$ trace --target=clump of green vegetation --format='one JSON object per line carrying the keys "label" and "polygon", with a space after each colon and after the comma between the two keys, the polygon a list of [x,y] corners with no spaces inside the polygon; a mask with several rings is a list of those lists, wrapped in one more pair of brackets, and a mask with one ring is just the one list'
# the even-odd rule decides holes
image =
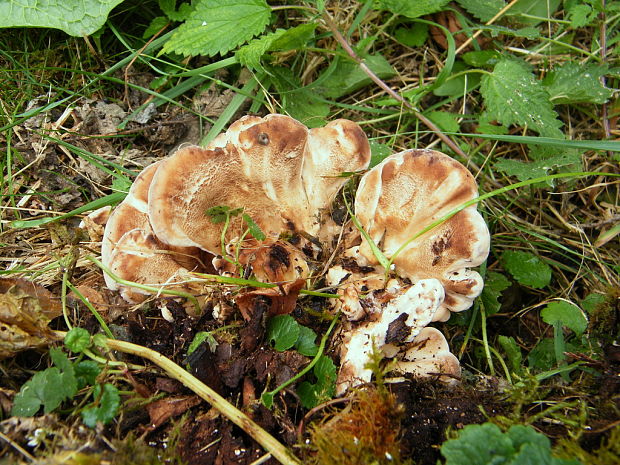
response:
{"label": "clump of green vegetation", "polygon": [[610,432],[608,437],[606,438],[598,449],[591,451],[587,451],[581,446],[579,441],[576,441],[570,438],[561,438],[556,447],[557,454],[561,457],[573,457],[579,460],[584,464],[591,465],[615,465],[620,464],[620,426],[615,426]]}

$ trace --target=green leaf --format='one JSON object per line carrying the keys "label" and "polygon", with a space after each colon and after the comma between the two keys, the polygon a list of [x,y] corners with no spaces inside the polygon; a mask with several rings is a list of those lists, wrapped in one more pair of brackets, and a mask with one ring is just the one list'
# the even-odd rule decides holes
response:
{"label": "green leaf", "polygon": [[[373,82],[357,63],[351,60],[345,59],[340,59],[335,70],[324,79],[322,80],[321,91],[326,97],[335,99],[349,94],[359,89],[372,83]],[[365,63],[380,79],[388,79],[396,74],[393,68],[383,56],[379,55],[369,55],[362,57]],[[324,76],[322,74],[319,80]]]}
{"label": "green leaf", "polygon": [[464,62],[469,65],[475,67],[493,67],[498,63],[502,56],[498,51],[492,50],[485,50],[481,51],[473,51],[465,53],[462,57]]}
{"label": "green leaf", "polygon": [[589,24],[596,16],[596,12],[593,12],[591,5],[581,4],[576,4],[568,9],[568,13],[567,17],[571,24],[569,25],[573,28],[577,28],[585,26]]}
{"label": "green leaf", "polygon": [[584,298],[581,302],[581,306],[589,315],[596,310],[598,306],[602,305],[606,300],[605,295],[596,293],[591,293]]}
{"label": "green leaf", "polygon": [[559,138],[565,138],[560,128],[562,124],[557,118],[557,114],[554,110],[548,94],[541,82],[536,79],[524,62],[503,58],[494,68],[492,74],[483,76],[481,84],[481,91],[487,108],[486,113],[492,118],[505,125],[526,125],[543,136]]}
{"label": "green leaf", "polygon": [[144,39],[148,39],[155,35],[158,32],[164,28],[169,22],[168,18],[164,16],[158,16],[153,19],[147,28],[143,33],[142,38]]}
{"label": "green leaf", "polygon": [[559,459],[552,456],[550,440],[544,435],[537,432],[530,426],[514,425],[504,434],[499,427],[491,423],[485,423],[480,425],[467,425],[459,433],[458,438],[445,441],[441,447],[441,453],[446,459],[445,465],[498,465],[502,464],[519,465],[580,465],[579,461]]}
{"label": "green leaf", "polygon": [[457,3],[471,14],[483,22],[487,22],[495,16],[505,5],[504,0],[457,0]]}
{"label": "green leaf", "polygon": [[[581,171],[582,156],[580,152],[576,150],[564,149],[566,150],[556,150],[556,155],[536,160],[532,162],[526,162],[501,158],[494,164],[494,168],[505,173],[510,176],[515,176],[521,181],[532,179],[545,176],[560,168],[568,167],[572,171]],[[553,182],[551,181],[546,184],[553,187]],[[536,154],[535,150],[531,150],[530,155]]]}
{"label": "green leaf", "polygon": [[270,67],[269,72],[274,76],[274,84],[280,96],[284,112],[311,128],[325,126],[325,117],[330,113],[330,105],[324,101],[322,101],[315,91],[303,87],[300,80],[290,69],[281,67]]}
{"label": "green leaf", "polygon": [[329,357],[322,355],[317,362],[313,369],[313,374],[317,379],[316,383],[312,383],[305,381],[300,384],[297,389],[297,393],[303,406],[308,409],[310,409],[332,398],[335,392],[336,368],[333,362]]}
{"label": "green leaf", "polygon": [[543,82],[550,96],[550,100],[555,104],[586,103],[591,103],[602,104],[607,102],[614,92],[603,85],[600,78],[608,73],[608,67],[593,64],[585,65],[569,62],[551,71],[545,78]]}
{"label": "green leaf", "polygon": [[239,49],[235,54],[238,61],[245,66],[254,70],[262,70],[261,59],[271,48],[274,42],[287,31],[283,29],[279,29],[274,32],[253,40]]}
{"label": "green leaf", "polygon": [[93,394],[95,401],[87,407],[81,413],[82,419],[85,425],[94,429],[99,422],[106,424],[113,420],[118,412],[120,405],[120,395],[117,388],[113,385],[109,383],[105,383],[102,390],[101,385],[95,386]]}
{"label": "green leaf", "polygon": [[394,14],[405,16],[411,18],[415,18],[439,11],[450,1],[448,0],[375,0],[374,8],[378,10],[387,10]]}
{"label": "green leaf", "polygon": [[53,0],[29,0],[23,1],[9,0],[0,2],[0,28],[9,27],[42,27],[60,29],[72,36],[81,37],[93,34],[103,26],[111,10],[124,0],[76,0],[64,2]]}
{"label": "green leaf", "polygon": [[206,341],[208,345],[211,352],[215,352],[216,348],[218,344],[211,332],[207,331],[201,331],[196,333],[194,337],[187,350],[187,355],[191,355],[196,349]]}
{"label": "green leaf", "polygon": [[425,23],[415,23],[412,28],[406,27],[400,27],[396,29],[394,36],[397,41],[409,47],[420,47],[425,43],[429,35],[429,25]]}
{"label": "green leaf", "polygon": [[67,333],[64,339],[64,343],[67,348],[73,352],[78,353],[82,352],[89,347],[90,343],[90,335],[88,331],[84,328],[74,327]]}
{"label": "green leaf", "polygon": [[244,221],[248,227],[250,233],[256,240],[262,241],[266,239],[266,236],[259,226],[254,222],[250,216],[244,213],[242,217]]}
{"label": "green leaf", "polygon": [[550,267],[535,255],[529,252],[519,251],[507,251],[503,252],[501,259],[504,267],[520,284],[536,288],[542,288],[546,286],[550,283],[552,273]]}
{"label": "green leaf", "polygon": [[274,40],[270,50],[273,51],[287,51],[300,49],[306,46],[314,37],[314,32],[318,25],[315,23],[305,23],[286,30],[283,34]]}
{"label": "green leaf", "polygon": [[383,161],[387,157],[393,153],[392,149],[388,145],[376,142],[377,141],[370,141],[371,157],[369,168],[372,168]]}
{"label": "green leaf", "polygon": [[268,321],[267,328],[267,340],[274,343],[274,348],[278,351],[284,351],[293,347],[299,338],[301,330],[300,326],[292,316],[288,315],[278,315],[273,317]]}
{"label": "green leaf", "polygon": [[159,0],[159,5],[164,13],[170,20],[175,21],[184,21],[189,18],[190,15],[194,9],[189,3],[181,3],[177,11],[176,6],[177,0]]}
{"label": "green leaf", "polygon": [[174,52],[185,56],[196,55],[205,55],[212,56],[218,53],[222,55],[246,42],[255,36],[263,32],[270,20],[271,8],[264,0],[201,0],[195,4],[195,8],[184,24],[179,27],[162,49],[162,53]]}
{"label": "green leaf", "polygon": [[[543,1],[537,0],[519,0],[507,11],[507,16],[512,16],[517,17],[520,23],[535,25],[539,24],[542,20],[536,18],[551,18],[560,5],[561,0],[547,0]],[[535,17],[533,18],[522,16],[523,13]]]}
{"label": "green leaf", "polygon": [[511,283],[503,274],[495,272],[488,272],[485,277],[485,281],[483,290],[480,296],[486,315],[492,315],[498,312],[501,306],[498,300],[502,292],[509,287]]}
{"label": "green leaf", "polygon": [[460,128],[460,125],[458,121],[458,115],[443,111],[430,111],[426,116],[439,127],[442,131],[447,132],[459,132]]}
{"label": "green leaf", "polygon": [[90,385],[94,385],[98,376],[101,372],[101,369],[97,363],[91,360],[84,360],[77,363],[74,367],[78,390]]}
{"label": "green leaf", "polygon": [[298,338],[295,343],[295,347],[298,352],[304,356],[313,357],[318,353],[318,347],[315,343],[317,336],[315,332],[312,329],[302,325],[300,325],[300,330]]}
{"label": "green leaf", "polygon": [[14,397],[13,404],[10,414],[16,417],[29,417],[35,415],[39,410],[41,406],[41,400],[34,389],[32,383],[38,374],[40,378],[42,372],[39,372],[29,381],[24,384],[17,395]]}
{"label": "green leaf", "polygon": [[544,322],[550,325],[552,325],[557,322],[561,322],[562,325],[568,327],[578,336],[582,334],[587,329],[588,322],[586,317],[580,308],[573,304],[563,301],[554,301],[547,305],[541,312],[541,316]]}
{"label": "green leaf", "polygon": [[511,366],[513,372],[517,373],[521,373],[522,369],[522,356],[520,348],[513,337],[509,337],[501,335],[498,337],[498,341],[507,356]]}
{"label": "green leaf", "polygon": [[241,208],[232,209],[227,206],[215,206],[210,208],[206,211],[206,215],[210,217],[211,221],[216,224],[225,222],[227,218],[236,216],[244,210]]}
{"label": "green leaf", "polygon": [[[532,349],[528,355],[528,366],[534,370],[545,371],[549,370],[556,366],[555,345],[554,338],[544,338]],[[579,350],[578,346],[569,342],[565,342],[565,350],[569,352],[575,352]]]}

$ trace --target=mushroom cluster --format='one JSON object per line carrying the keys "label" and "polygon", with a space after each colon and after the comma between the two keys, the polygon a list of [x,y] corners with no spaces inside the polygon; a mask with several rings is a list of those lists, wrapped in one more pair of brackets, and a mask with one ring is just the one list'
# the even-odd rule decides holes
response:
{"label": "mushroom cluster", "polygon": [[[347,180],[341,173],[367,170],[370,160],[369,142],[359,125],[347,120],[336,120],[321,128],[309,129],[290,117],[274,114],[265,117],[247,116],[240,119],[205,148],[189,146],[144,169],[136,179],[125,200],[111,213],[102,238],[102,261],[118,278],[150,287],[199,292],[190,272],[210,270],[225,275],[252,275],[258,280],[277,283],[284,294],[288,286],[298,291],[314,269],[308,263],[313,245],[331,246],[336,235],[341,234],[340,248],[326,277],[327,284],[338,289],[340,297],[335,306],[348,318],[341,330],[341,366],[337,384],[338,393],[372,378],[367,364],[374,349],[397,359],[396,370],[423,376],[444,376],[445,381],[459,377],[459,361],[450,353],[444,336],[429,323],[448,320],[451,312],[465,310],[483,288],[481,276],[471,269],[485,261],[489,247],[489,231],[473,204],[422,234],[418,234],[454,209],[477,196],[477,182],[464,166],[442,153],[426,150],[411,150],[392,155],[363,175],[355,199],[355,215],[367,237],[354,227],[341,232],[328,213],[338,191]],[[105,276],[108,288],[119,290],[125,300],[137,304],[153,291]],[[383,270],[376,249],[391,260],[392,270]],[[262,231],[260,236],[248,232],[248,219]],[[224,215],[217,221],[207,213],[219,208]]]}

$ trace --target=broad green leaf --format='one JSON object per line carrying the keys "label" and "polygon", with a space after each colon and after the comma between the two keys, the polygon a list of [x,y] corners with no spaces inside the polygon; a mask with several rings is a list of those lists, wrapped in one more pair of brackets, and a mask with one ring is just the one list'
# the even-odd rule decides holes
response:
{"label": "broad green leaf", "polygon": [[287,51],[300,49],[306,46],[314,37],[314,32],[318,25],[315,23],[305,23],[289,29],[286,29],[284,34],[275,39],[270,50],[275,51]]}
{"label": "broad green leaf", "polygon": [[459,132],[460,129],[460,125],[458,121],[458,115],[451,113],[443,111],[430,111],[426,116],[439,127],[442,131],[447,132]]}
{"label": "broad green leaf", "polygon": [[10,414],[16,417],[27,417],[34,416],[39,410],[41,406],[41,400],[37,395],[29,381],[23,385],[18,394],[13,398],[13,405]]}
{"label": "broad green leaf", "polygon": [[[142,39],[148,39],[154,36],[158,32],[164,28],[169,22],[168,18],[164,16],[159,16],[152,19],[149,25],[145,30],[142,35]],[[158,87],[153,87],[153,82],[152,81],[149,88],[154,89]],[[163,76],[159,79],[164,79],[168,76]]]}
{"label": "broad green leaf", "polygon": [[209,216],[211,221],[216,224],[225,222],[228,217],[232,217],[236,216],[244,210],[241,208],[232,209],[227,206],[215,206],[210,208],[206,211],[206,215]]}
{"label": "broad green leaf", "polygon": [[300,325],[300,330],[298,338],[295,344],[296,350],[301,354],[305,356],[312,357],[316,355],[318,351],[318,347],[315,342],[317,335],[312,329],[302,325]]}
{"label": "broad green leaf", "polygon": [[164,13],[170,20],[175,21],[184,21],[188,19],[193,10],[193,8],[190,4],[185,2],[181,3],[177,11],[176,6],[177,0],[159,0],[159,5]]}
{"label": "broad green leaf", "polygon": [[557,114],[554,110],[548,94],[541,82],[536,79],[525,63],[519,61],[503,58],[494,68],[492,74],[483,76],[481,84],[481,91],[487,108],[486,112],[490,117],[507,126],[512,125],[524,125],[544,136],[559,138],[565,138],[560,128],[562,124],[557,118]]}
{"label": "broad green leaf", "polygon": [[[337,67],[327,78],[322,81],[321,90],[326,97],[335,99],[349,94],[373,82],[357,63],[351,60],[340,59]],[[381,79],[386,79],[395,75],[395,71],[383,56],[379,55],[368,55],[363,58],[366,65]]]}
{"label": "broad green leaf", "polygon": [[198,55],[205,55],[212,56],[218,54],[222,55],[246,42],[255,36],[263,32],[270,20],[271,8],[264,0],[200,0],[195,4],[195,8],[186,21],[175,32],[162,49],[162,53],[174,52],[185,56]]}
{"label": "broad green leaf", "polygon": [[93,394],[95,402],[81,411],[82,419],[85,425],[94,429],[99,422],[106,424],[113,420],[118,412],[120,405],[120,395],[117,388],[113,385],[109,383],[104,383],[102,392],[101,385],[96,385]]}
{"label": "broad green leaf", "polygon": [[556,322],[561,322],[562,325],[571,329],[575,334],[580,335],[586,330],[588,323],[587,318],[579,307],[570,303],[563,301],[554,301],[547,305],[541,312],[541,316],[544,322],[552,326]]}
{"label": "broad green leaf", "polygon": [[425,43],[429,35],[429,26],[425,23],[417,23],[410,27],[398,27],[394,33],[394,36],[397,41],[409,47],[420,47]]}
{"label": "broad green leaf", "polygon": [[498,337],[498,341],[507,356],[511,366],[513,372],[518,373],[522,372],[522,356],[520,348],[513,337],[509,337],[501,335]]}
{"label": "broad green leaf", "polygon": [[493,50],[484,50],[482,51],[473,51],[463,54],[462,58],[465,63],[471,66],[476,67],[492,67],[496,65],[501,58],[501,54],[497,51]]}
{"label": "broad green leaf", "polygon": [[568,9],[568,19],[572,28],[577,28],[585,26],[589,24],[596,16],[596,12],[593,12],[591,5],[581,4],[575,4]]}
{"label": "broad green leaf", "polygon": [[[547,0],[543,1],[539,0],[518,0],[510,9],[506,14],[508,16],[515,16],[520,23],[535,25],[539,24],[542,20],[536,18],[551,18],[560,5],[561,0]],[[529,15],[524,17],[523,14]]]}
{"label": "broad green leaf", "polygon": [[551,71],[545,78],[543,82],[550,96],[550,100],[555,104],[584,103],[591,103],[602,104],[607,102],[614,92],[602,84],[600,78],[608,72],[608,67],[593,64],[585,65],[569,62]]}
{"label": "broad green leaf", "polygon": [[263,69],[261,63],[262,58],[271,48],[275,40],[282,36],[287,31],[283,29],[279,29],[272,33],[267,34],[253,40],[239,49],[235,54],[235,55],[239,62],[245,66],[254,70],[258,70]]}
{"label": "broad green leaf", "polygon": [[505,5],[505,0],[457,0],[457,3],[471,14],[483,22],[487,22],[495,16]]}
{"label": "broad green leaf", "polygon": [[552,273],[550,267],[535,255],[529,252],[519,251],[507,251],[502,252],[501,260],[504,267],[520,284],[536,288],[542,288],[546,286],[550,283]]}
{"label": "broad green leaf", "polygon": [[[466,93],[470,91],[479,84],[481,78],[479,73],[471,73],[467,74],[462,74],[455,77],[450,77],[442,84],[434,89],[433,88],[433,93],[438,96],[442,96],[463,97]],[[453,66],[453,73],[457,73],[468,69],[467,65],[461,61],[456,61]]]}
{"label": "broad green leaf", "polygon": [[0,2],[0,28],[9,27],[41,27],[59,29],[72,36],[79,37],[91,35],[103,26],[111,10],[124,0],[74,0],[65,2],[53,0],[5,0]]}
{"label": "broad green leaf", "polygon": [[[525,162],[517,160],[505,159],[500,159],[494,164],[494,168],[505,173],[510,176],[516,176],[520,181],[524,181],[547,175],[559,168],[568,167],[570,171],[580,171],[582,159],[580,152],[575,150],[559,150],[557,154],[548,158],[541,159],[530,162]],[[553,186],[552,181],[547,184]]]}
{"label": "broad green leaf", "polygon": [[278,315],[269,319],[267,326],[267,341],[274,341],[274,348],[278,351],[284,351],[293,347],[299,338],[300,332],[300,326],[292,316],[288,315]]}
{"label": "broad green leaf", "polygon": [[266,240],[266,236],[264,233],[256,223],[252,219],[249,215],[244,213],[242,216],[243,220],[246,224],[252,237],[260,241]]}
{"label": "broad green leaf", "polygon": [[[554,346],[554,338],[544,338],[532,349],[528,355],[528,366],[534,370],[543,371],[549,370],[556,366],[556,360]],[[570,342],[565,342],[565,350],[571,352],[576,352],[580,348]]]}
{"label": "broad green leaf", "polygon": [[485,311],[486,315],[492,315],[498,312],[501,306],[498,300],[502,292],[509,287],[511,283],[503,274],[495,272],[488,272],[485,277],[484,287],[480,297]]}
{"label": "broad green leaf", "polygon": [[317,362],[313,369],[313,373],[317,380],[314,384],[306,380],[300,384],[297,389],[297,393],[303,406],[308,409],[315,407],[323,402],[332,398],[335,391],[336,368],[333,362],[329,357],[322,355]]}
{"label": "broad green leaf", "polygon": [[606,299],[605,295],[596,293],[591,293],[584,298],[581,302],[581,307],[589,314],[595,311],[598,306],[604,303]]}
{"label": "broad green leaf", "polygon": [[386,10],[392,13],[412,18],[416,18],[439,11],[450,1],[448,0],[375,0],[374,8],[378,10]]}
{"label": "broad green leaf", "polygon": [[274,76],[274,84],[280,96],[284,112],[311,128],[316,127],[320,127],[325,125],[325,117],[330,113],[330,105],[324,101],[320,100],[315,91],[303,87],[301,82],[290,69],[282,67],[270,67],[269,72]]}
{"label": "broad green leaf", "polygon": [[377,141],[370,141],[371,157],[369,168],[371,168],[382,162],[386,157],[390,156],[393,152],[391,148],[388,145],[376,142]]}
{"label": "broad green leaf", "polygon": [[64,342],[65,346],[71,351],[76,353],[80,353],[84,351],[90,344],[90,335],[88,331],[84,328],[74,327],[65,335]]}
{"label": "broad green leaf", "polygon": [[215,352],[218,344],[211,332],[207,331],[201,331],[196,333],[191,343],[187,350],[187,355],[191,355],[203,342],[207,341],[207,343],[211,352]]}
{"label": "broad green leaf", "polygon": [[84,360],[77,363],[74,367],[78,390],[90,385],[94,385],[96,382],[97,376],[101,373],[101,369],[97,363],[91,360]]}

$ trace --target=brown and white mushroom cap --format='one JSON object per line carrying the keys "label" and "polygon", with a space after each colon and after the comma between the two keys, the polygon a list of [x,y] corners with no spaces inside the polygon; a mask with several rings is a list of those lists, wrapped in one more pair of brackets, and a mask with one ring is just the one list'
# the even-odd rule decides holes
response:
{"label": "brown and white mushroom cap", "polygon": [[[158,167],[159,162],[147,167],[138,175],[124,200],[113,211],[106,224],[102,241],[102,262],[115,274],[124,280],[157,286],[161,286],[171,281],[175,275],[200,266],[199,249],[171,247],[160,242],[154,235],[147,215],[149,186]],[[124,299],[132,303],[137,303],[143,300],[150,292],[119,284],[104,272],[104,277],[107,287],[112,290],[120,290]]]}
{"label": "brown and white mushroom cap", "polygon": [[[442,153],[429,150],[409,150],[390,156],[363,176],[356,196],[355,212],[363,227],[387,257],[391,257],[402,245],[424,229],[464,203],[477,197],[477,185],[471,173],[461,164]],[[451,311],[467,310],[482,290],[483,282],[481,276],[470,268],[480,265],[487,257],[489,250],[489,231],[475,205],[471,205],[408,244],[394,260],[395,269],[398,274],[415,282],[421,279],[435,278],[440,280],[446,291],[446,298],[434,320],[446,321]],[[360,249],[361,256],[370,264],[378,264],[367,242],[363,240]]]}
{"label": "brown and white mushroom cap", "polygon": [[406,350],[404,354],[395,364],[395,371],[405,374],[410,374],[415,377],[426,378],[437,378],[441,381],[447,384],[454,384],[459,380],[461,372],[459,360],[451,353],[446,339],[442,333],[435,328],[427,327],[420,331],[413,341]]}
{"label": "brown and white mushroom cap", "polygon": [[341,365],[336,385],[336,392],[339,396],[351,387],[370,381],[373,372],[366,366],[374,349],[381,350],[387,345],[411,342],[423,328],[429,324],[444,298],[444,290],[440,282],[435,279],[419,280],[415,285],[400,289],[395,286],[389,286],[392,295],[373,294],[367,298],[366,309],[371,315],[364,321],[358,324],[352,323],[343,332],[343,340],[341,344]]}

